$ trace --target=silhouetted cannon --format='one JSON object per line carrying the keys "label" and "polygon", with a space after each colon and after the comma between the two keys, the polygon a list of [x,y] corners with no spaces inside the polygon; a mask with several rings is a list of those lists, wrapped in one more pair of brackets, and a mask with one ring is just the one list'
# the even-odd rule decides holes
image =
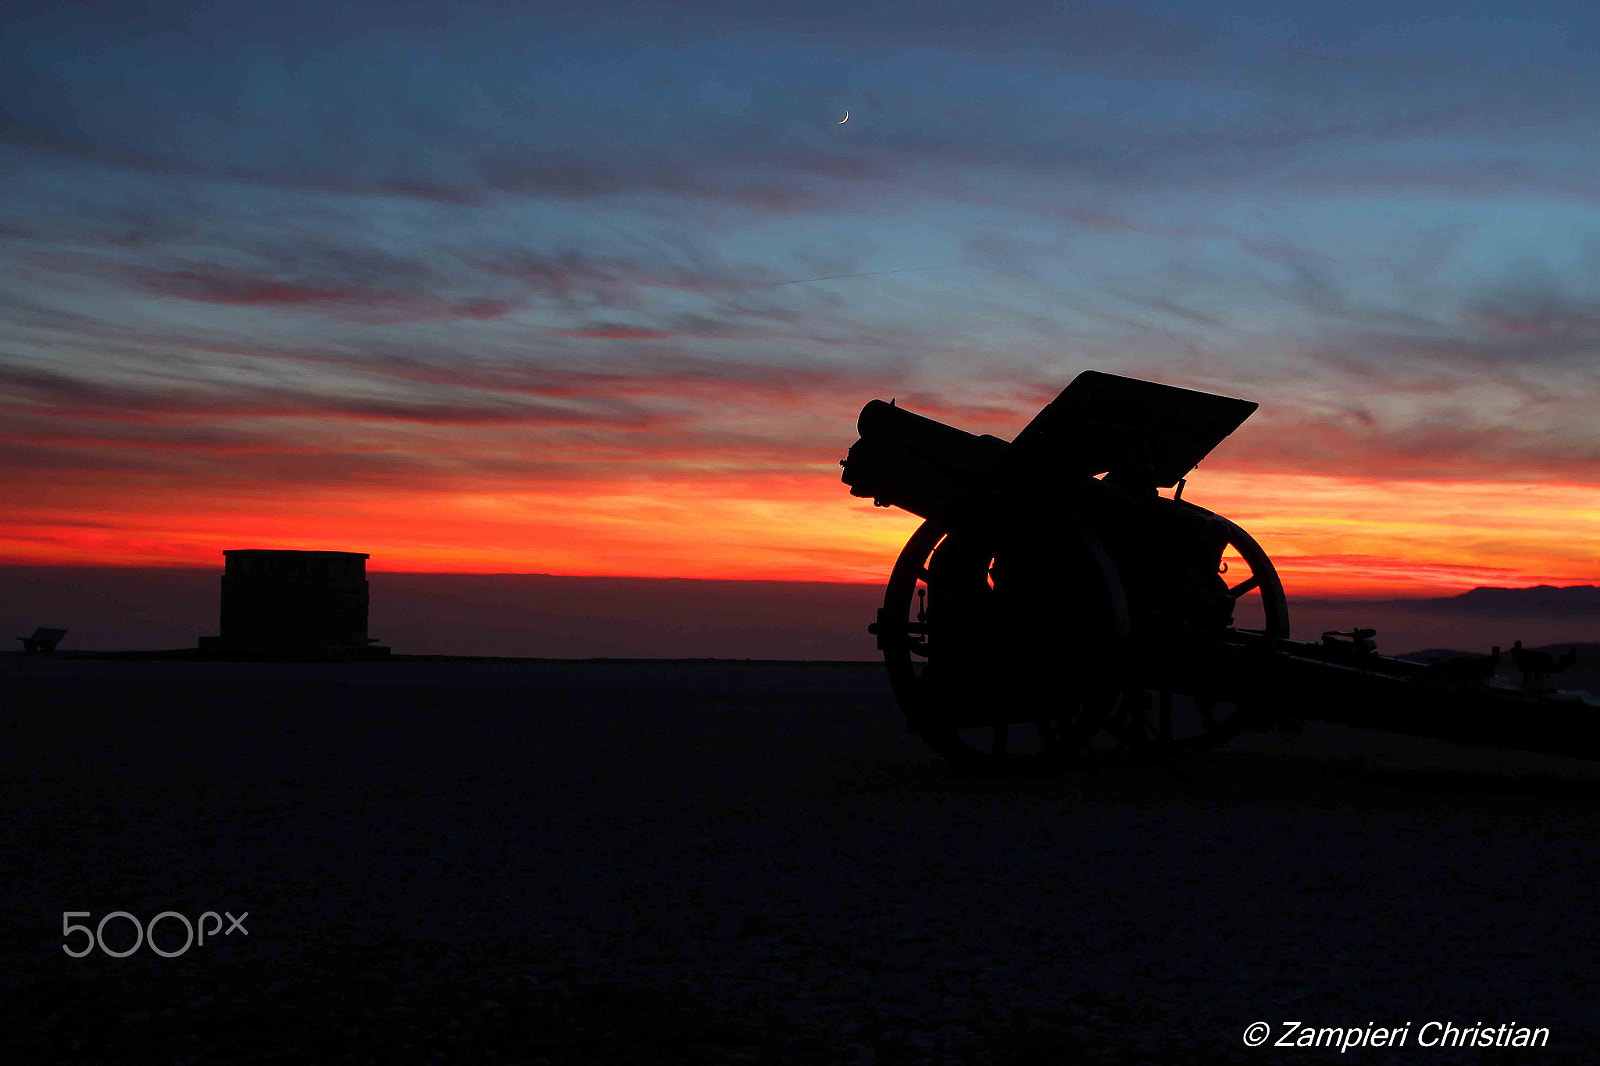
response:
{"label": "silhouetted cannon", "polygon": [[[885,658],[893,690],[911,729],[948,758],[989,768],[1056,768],[1114,752],[1161,756],[1220,743],[1247,728],[1292,718],[1323,718],[1469,742],[1569,753],[1578,742],[1600,754],[1600,715],[1543,693],[1514,693],[1431,674],[1422,665],[1377,655],[1370,630],[1328,635],[1319,643],[1292,641],[1285,590],[1267,554],[1238,524],[1182,499],[1185,476],[1258,407],[1253,402],[1085,370],[1010,442],[969,433],[877,399],[866,404],[842,473],[853,494],[924,517],[895,563],[872,631]],[[1507,731],[1491,722],[1514,702],[1526,728]]]}

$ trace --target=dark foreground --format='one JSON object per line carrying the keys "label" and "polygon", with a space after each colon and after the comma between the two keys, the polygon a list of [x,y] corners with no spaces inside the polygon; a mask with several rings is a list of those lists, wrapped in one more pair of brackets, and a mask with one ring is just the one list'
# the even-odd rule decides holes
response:
{"label": "dark foreground", "polygon": [[[1034,782],[977,780],[950,772],[903,732],[875,667],[756,663],[389,664],[295,666],[1,660],[5,986],[0,1060],[17,1062],[576,1063],[1599,1062],[1600,764],[1497,753],[1312,725],[1297,739],[1255,735],[1172,771],[1153,767]],[[246,929],[164,959],[146,945],[123,959],[65,954],[62,912],[115,912],[248,913]],[[1240,1036],[1255,1021],[1352,1027],[1412,1025],[1404,1049],[1246,1049]],[[1548,1047],[1518,1050],[1418,1048],[1428,1022],[1548,1027]],[[133,945],[132,925],[118,917],[103,928],[112,951]],[[165,951],[182,946],[183,925],[168,918],[156,932]]]}

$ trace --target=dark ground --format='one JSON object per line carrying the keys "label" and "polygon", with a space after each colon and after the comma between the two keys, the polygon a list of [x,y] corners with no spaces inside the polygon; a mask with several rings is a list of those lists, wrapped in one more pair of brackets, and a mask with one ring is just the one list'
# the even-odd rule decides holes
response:
{"label": "dark ground", "polygon": [[[5,906],[0,911],[6,982],[0,1060],[11,1062],[754,1063],[1600,1062],[1597,985],[1600,764],[1498,753],[1312,725],[1297,739],[1255,734],[1170,772],[1150,767],[1040,781],[989,781],[954,774],[904,733],[876,667],[741,663],[396,663],[302,666],[28,660],[0,659]],[[1335,1026],[1508,1023],[1551,1028],[1550,1046],[1525,1052],[1422,1050],[1245,1049],[1240,1035],[1255,1020]],[[112,912],[248,912],[247,929],[168,959],[143,948],[124,959],[63,953],[62,911]],[[131,926],[117,918],[105,928],[113,949],[132,944]],[[182,944],[181,925],[162,923],[163,947]]]}

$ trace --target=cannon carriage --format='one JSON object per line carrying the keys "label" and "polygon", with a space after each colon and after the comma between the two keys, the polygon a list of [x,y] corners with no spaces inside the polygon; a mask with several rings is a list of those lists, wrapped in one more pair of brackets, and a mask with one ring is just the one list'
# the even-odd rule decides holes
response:
{"label": "cannon carriage", "polygon": [[1051,770],[1109,758],[1164,757],[1225,742],[1251,726],[1266,727],[1286,716],[1353,722],[1479,743],[1492,732],[1485,723],[1511,706],[1544,705],[1551,715],[1521,715],[1523,730],[1507,746],[1568,752],[1579,739],[1600,753],[1600,729],[1591,737],[1593,711],[1544,694],[1462,686],[1410,662],[1378,656],[1369,630],[1329,635],[1320,644],[1291,640],[1286,592],[1268,555],[1241,526],[1182,498],[1186,475],[1257,408],[1253,402],[1086,370],[1011,441],[975,435],[880,400],[869,401],[859,418],[860,437],[840,464],[852,494],[923,517],[894,564],[872,626],[907,727],[948,759],[989,770]]}

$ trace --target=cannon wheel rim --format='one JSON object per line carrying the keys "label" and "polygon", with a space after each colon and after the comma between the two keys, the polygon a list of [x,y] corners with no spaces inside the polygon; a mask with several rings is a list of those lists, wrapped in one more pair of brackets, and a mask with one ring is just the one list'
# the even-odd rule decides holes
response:
{"label": "cannon wheel rim", "polygon": [[[1116,685],[1107,686],[1104,694],[1076,697],[1067,714],[1044,714],[1029,724],[1035,732],[1035,745],[1027,750],[1012,746],[1009,726],[960,729],[940,724],[916,725],[925,696],[913,651],[913,635],[908,624],[917,589],[927,585],[929,557],[951,531],[948,525],[929,518],[914,532],[900,553],[887,584],[879,625],[879,636],[892,691],[916,731],[930,748],[959,766],[987,773],[1032,774],[1053,772],[1085,764],[1098,756],[1090,745],[1124,695]],[[1127,647],[1131,633],[1126,597],[1117,570],[1103,547],[1092,534],[1074,522],[1066,534],[1083,550],[1101,580],[1106,599],[1106,630],[1119,650]]]}
{"label": "cannon wheel rim", "polygon": [[[1158,688],[1127,692],[1112,723],[1112,732],[1126,747],[1143,754],[1159,757],[1210,748],[1227,742],[1262,720],[1257,708],[1235,704],[1180,689]],[[1228,545],[1244,562],[1251,572],[1242,580],[1229,580],[1229,592],[1236,602],[1253,593],[1260,593],[1264,627],[1257,629],[1234,628],[1235,632],[1254,633],[1276,638],[1289,638],[1290,626],[1286,594],[1275,566],[1256,540],[1238,524],[1223,518],[1228,527]],[[1194,709],[1196,730],[1182,733],[1173,718],[1190,708]],[[1186,502],[1182,505],[1215,517],[1214,513]],[[1232,712],[1217,717],[1218,706],[1230,707]],[[1181,699],[1185,707],[1175,707]]]}

